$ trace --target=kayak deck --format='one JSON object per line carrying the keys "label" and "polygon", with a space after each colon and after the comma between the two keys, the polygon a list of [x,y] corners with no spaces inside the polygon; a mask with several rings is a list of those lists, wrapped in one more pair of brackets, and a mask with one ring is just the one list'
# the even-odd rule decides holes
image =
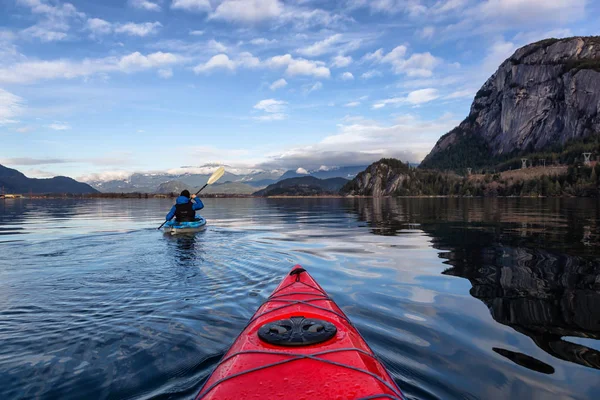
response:
{"label": "kayak deck", "polygon": [[[259,309],[225,355],[204,385],[196,399],[258,399],[267,398],[320,399],[404,399],[403,395],[387,371],[343,312],[309,274],[301,266],[296,266]],[[335,327],[333,336],[319,343],[310,344],[312,337],[330,331],[328,323]],[[273,336],[284,344],[267,343],[269,336]],[[308,331],[320,332],[312,335]],[[290,325],[299,325],[295,329]],[[307,340],[309,344],[303,344]]]}
{"label": "kayak deck", "polygon": [[206,221],[203,217],[199,217],[194,221],[187,222],[183,222],[169,221],[164,225],[164,229],[165,233],[169,233],[173,235],[177,234],[194,233],[198,232],[204,229],[206,225]]}

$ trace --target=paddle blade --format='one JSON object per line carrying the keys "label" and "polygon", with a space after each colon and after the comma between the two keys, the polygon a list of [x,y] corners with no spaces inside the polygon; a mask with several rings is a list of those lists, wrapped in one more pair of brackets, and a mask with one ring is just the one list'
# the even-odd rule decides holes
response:
{"label": "paddle blade", "polygon": [[209,185],[213,184],[223,176],[225,172],[225,170],[223,166],[221,166],[215,171],[209,179],[207,183]]}

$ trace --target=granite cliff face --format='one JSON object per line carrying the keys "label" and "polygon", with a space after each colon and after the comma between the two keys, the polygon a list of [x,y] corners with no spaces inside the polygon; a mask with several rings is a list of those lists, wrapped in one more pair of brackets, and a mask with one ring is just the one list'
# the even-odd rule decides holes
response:
{"label": "granite cliff face", "polygon": [[[565,39],[549,39],[523,47],[501,65],[495,74],[488,80],[477,94],[471,108],[469,116],[455,129],[441,138],[421,165],[426,168],[453,169],[459,164],[475,166],[483,164],[489,158],[542,150],[551,146],[563,145],[570,140],[589,136],[600,132],[600,37],[576,37]],[[460,157],[453,158],[452,152],[459,153]]]}

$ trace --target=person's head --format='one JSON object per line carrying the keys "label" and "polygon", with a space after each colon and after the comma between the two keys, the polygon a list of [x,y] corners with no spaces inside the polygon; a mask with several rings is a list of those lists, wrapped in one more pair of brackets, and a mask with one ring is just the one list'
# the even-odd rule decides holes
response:
{"label": "person's head", "polygon": [[190,192],[187,190],[183,190],[180,195],[180,196],[184,196],[189,198],[190,196]]}

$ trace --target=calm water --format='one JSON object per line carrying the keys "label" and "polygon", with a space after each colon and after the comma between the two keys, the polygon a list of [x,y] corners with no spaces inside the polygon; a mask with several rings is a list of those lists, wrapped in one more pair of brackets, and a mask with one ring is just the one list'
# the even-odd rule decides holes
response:
{"label": "calm water", "polygon": [[270,200],[256,199],[207,200],[204,213],[210,228],[192,237],[168,238],[155,229],[171,204],[166,200],[0,200],[0,399],[190,399],[251,316],[295,262],[304,265],[352,319],[410,399],[600,399],[600,206],[596,200],[524,199],[485,200],[479,199],[402,199],[398,200],[342,199]]}

